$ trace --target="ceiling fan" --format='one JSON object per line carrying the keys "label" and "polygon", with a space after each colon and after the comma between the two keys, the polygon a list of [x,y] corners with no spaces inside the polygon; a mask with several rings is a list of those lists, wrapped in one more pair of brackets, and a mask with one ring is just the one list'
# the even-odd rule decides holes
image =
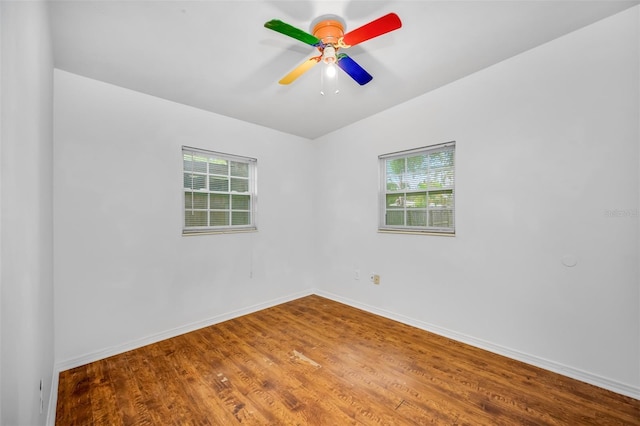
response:
{"label": "ceiling fan", "polygon": [[345,49],[402,27],[401,19],[394,13],[389,13],[362,26],[344,34],[345,23],[340,17],[333,15],[324,15],[314,20],[311,26],[313,35],[276,19],[265,22],[265,27],[293,38],[317,48],[321,55],[307,59],[307,60],[281,79],[279,83],[285,85],[291,83],[315,65],[321,61],[329,65],[336,65],[344,71],[359,84],[363,85],[371,81],[373,77],[350,57],[342,52],[338,53],[339,49]]}

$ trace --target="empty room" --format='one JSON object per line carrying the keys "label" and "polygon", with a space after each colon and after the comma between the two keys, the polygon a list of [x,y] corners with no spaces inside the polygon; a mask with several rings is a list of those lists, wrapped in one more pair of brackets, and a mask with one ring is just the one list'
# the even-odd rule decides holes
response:
{"label": "empty room", "polygon": [[636,0],[372,1],[0,0],[0,392],[1,426],[70,425],[640,425],[640,2]]}

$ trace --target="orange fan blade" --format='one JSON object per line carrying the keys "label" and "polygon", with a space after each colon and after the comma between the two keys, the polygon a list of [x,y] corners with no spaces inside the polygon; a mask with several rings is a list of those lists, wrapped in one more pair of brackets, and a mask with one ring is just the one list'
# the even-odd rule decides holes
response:
{"label": "orange fan blade", "polygon": [[279,83],[280,84],[286,85],[291,83],[315,65],[321,60],[321,56],[319,56],[310,58],[296,68],[280,80]]}

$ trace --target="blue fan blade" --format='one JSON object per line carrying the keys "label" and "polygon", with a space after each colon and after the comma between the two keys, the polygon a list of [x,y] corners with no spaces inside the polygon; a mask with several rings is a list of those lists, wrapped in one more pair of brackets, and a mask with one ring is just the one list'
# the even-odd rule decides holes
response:
{"label": "blue fan blade", "polygon": [[351,58],[347,54],[341,53],[336,56],[337,58],[337,65],[358,83],[358,84],[363,85],[371,81],[373,77]]}

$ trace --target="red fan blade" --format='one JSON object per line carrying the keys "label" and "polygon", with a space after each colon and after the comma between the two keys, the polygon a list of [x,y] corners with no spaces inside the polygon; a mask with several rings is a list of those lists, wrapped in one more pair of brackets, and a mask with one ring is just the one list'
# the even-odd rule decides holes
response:
{"label": "red fan blade", "polygon": [[394,13],[390,13],[349,32],[342,37],[342,41],[345,46],[343,47],[353,46],[370,39],[400,28],[402,25],[400,18]]}

